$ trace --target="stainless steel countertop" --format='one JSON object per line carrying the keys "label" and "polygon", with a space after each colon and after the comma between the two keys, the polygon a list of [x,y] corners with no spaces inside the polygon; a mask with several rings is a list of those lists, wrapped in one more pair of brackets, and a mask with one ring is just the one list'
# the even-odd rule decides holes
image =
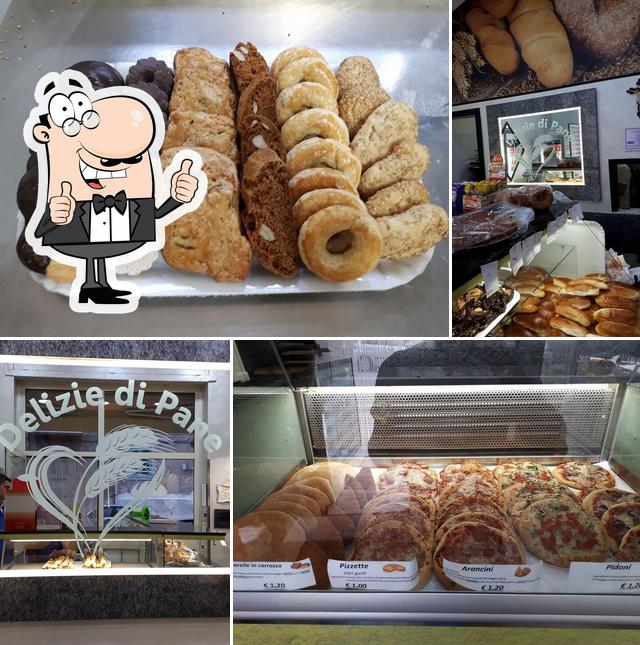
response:
{"label": "stainless steel countertop", "polygon": [[380,68],[382,80],[394,97],[414,104],[421,118],[421,137],[429,146],[433,162],[425,178],[434,202],[449,205],[448,148],[448,3],[443,0],[430,2],[326,1],[287,0],[267,2],[241,0],[237,2],[137,0],[13,0],[0,25],[0,117],[1,130],[0,193],[3,198],[0,238],[0,280],[5,294],[0,314],[0,336],[359,336],[448,336],[449,286],[448,240],[441,241],[426,272],[408,285],[384,292],[191,299],[142,299],[138,311],[117,317],[73,313],[65,298],[46,291],[34,282],[15,254],[16,217],[15,194],[28,155],[22,137],[22,126],[33,104],[33,90],[39,77],[48,71],[59,71],[79,60],[132,61],[153,55],[171,62],[176,48],[202,45],[223,58],[238,40],[253,40],[269,60],[286,47],[303,44],[319,48],[334,66],[347,55],[369,55]]}

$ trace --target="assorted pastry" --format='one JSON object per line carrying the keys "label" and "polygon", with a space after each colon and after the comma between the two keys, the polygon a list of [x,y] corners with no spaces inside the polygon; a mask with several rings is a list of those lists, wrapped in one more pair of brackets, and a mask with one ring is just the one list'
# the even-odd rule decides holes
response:
{"label": "assorted pastry", "polygon": [[[448,217],[444,209],[430,202],[429,192],[420,181],[429,164],[428,148],[418,143],[418,119],[413,107],[395,100],[381,87],[376,69],[369,59],[357,56],[344,59],[335,73],[320,52],[304,46],[284,50],[269,64],[251,42],[239,42],[229,56],[229,63],[200,47],[177,50],[171,70],[164,61],[149,57],[135,62],[124,79],[113,67],[98,61],[84,61],[72,67],[86,74],[95,88],[126,84],[146,92],[158,103],[167,124],[161,160],[164,167],[185,147],[200,152],[209,188],[201,207],[167,226],[162,254],[166,262],[177,270],[202,273],[219,282],[244,282],[248,277],[254,255],[262,267],[280,278],[295,279],[302,266],[325,281],[342,282],[357,279],[373,270],[380,260],[400,260],[424,253],[448,233]],[[35,254],[22,235],[16,245],[20,260],[28,268],[60,282],[70,282],[74,271]],[[34,211],[37,197],[37,165],[33,154],[18,189],[18,204],[26,223]],[[153,258],[127,271],[133,274],[149,268]]]}
{"label": "assorted pastry", "polygon": [[505,312],[508,304],[513,298],[513,288],[502,286],[490,296],[487,296],[484,284],[471,288],[466,294],[454,300],[452,308],[452,335],[467,337],[476,336],[484,330],[499,316]]}
{"label": "assorted pastry", "polygon": [[433,572],[446,589],[462,589],[445,573],[444,560],[465,564],[525,564],[528,554],[553,565],[567,569],[571,562],[640,561],[640,495],[616,487],[615,476],[602,466],[584,461],[563,462],[552,468],[536,462],[508,461],[491,468],[475,462],[450,463],[439,471],[416,461],[405,461],[384,469],[375,479],[369,467],[359,468],[340,462],[322,462],[298,470],[280,489],[266,497],[255,509],[239,519],[234,526],[234,560],[239,561],[290,561],[310,557],[318,588],[327,588],[326,559],[406,562],[416,559],[420,576],[415,589],[424,588]]}
{"label": "assorted pastry", "polygon": [[613,337],[640,337],[640,290],[630,285],[614,281],[604,274],[590,274],[574,279],[551,275],[541,267],[527,266],[521,268],[515,275],[505,280],[505,284],[520,292],[522,297],[511,320],[496,333],[502,336],[561,336],[586,337],[590,336]]}

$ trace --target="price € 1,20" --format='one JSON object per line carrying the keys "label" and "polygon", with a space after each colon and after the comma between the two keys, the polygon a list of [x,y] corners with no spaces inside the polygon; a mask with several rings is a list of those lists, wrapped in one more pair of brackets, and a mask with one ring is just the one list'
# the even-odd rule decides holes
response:
{"label": "price \u20ac 1,20", "polygon": [[269,589],[281,589],[281,590],[286,588],[286,584],[282,582],[277,583],[273,582],[268,582],[263,584],[264,588]]}

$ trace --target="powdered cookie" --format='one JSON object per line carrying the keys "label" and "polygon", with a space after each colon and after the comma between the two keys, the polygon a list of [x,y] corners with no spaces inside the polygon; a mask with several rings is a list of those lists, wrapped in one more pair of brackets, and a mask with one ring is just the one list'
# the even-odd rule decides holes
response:
{"label": "powdered cookie", "polygon": [[359,190],[363,198],[368,198],[378,191],[399,181],[409,179],[420,179],[429,164],[429,153],[426,147],[417,143],[399,142],[388,156],[370,166],[362,175]]}
{"label": "powdered cookie", "polygon": [[442,208],[434,204],[423,204],[412,207],[403,213],[391,216],[382,217],[375,219],[383,238],[383,249],[381,257],[396,260],[415,256],[429,249],[446,236],[448,229],[448,215]]}
{"label": "powdered cookie", "polygon": [[368,117],[351,142],[352,150],[360,160],[365,169],[385,157],[391,152],[395,145],[403,141],[415,143],[417,139],[417,132],[418,120],[415,110],[405,103],[394,101],[387,101],[375,109]]}
{"label": "powdered cookie", "polygon": [[391,216],[403,212],[416,205],[428,203],[430,198],[428,191],[421,181],[412,180],[398,182],[379,191],[367,200],[366,204],[369,214],[375,217]]}

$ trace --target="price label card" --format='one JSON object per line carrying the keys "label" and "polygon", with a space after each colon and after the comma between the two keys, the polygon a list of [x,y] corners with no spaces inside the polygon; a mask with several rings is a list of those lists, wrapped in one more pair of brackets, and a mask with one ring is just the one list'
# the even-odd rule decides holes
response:
{"label": "price label card", "polygon": [[481,272],[483,277],[486,295],[489,296],[498,291],[500,285],[498,278],[498,262],[494,261],[482,266],[481,267]]}
{"label": "price label card", "polygon": [[530,265],[534,258],[536,254],[535,248],[536,244],[535,236],[531,236],[522,241],[523,253],[523,260],[525,265]]}
{"label": "price label card", "polygon": [[314,586],[316,582],[310,559],[309,558],[296,562],[234,562],[234,589],[242,591],[273,590],[277,591],[296,590]]}
{"label": "price label card", "polygon": [[523,265],[522,250],[522,244],[519,242],[512,246],[509,252],[510,258],[511,270],[514,276]]}
{"label": "price label card", "polygon": [[569,210],[569,216],[571,217],[572,221],[577,222],[584,219],[583,211],[580,204],[574,204]]}
{"label": "price label card", "polygon": [[571,592],[583,592],[587,590],[594,593],[640,594],[640,563],[614,562],[592,563],[575,562],[570,564],[569,575],[569,586]]}
{"label": "price label card", "polygon": [[534,250],[535,254],[540,253],[542,246],[543,241],[544,233],[543,231],[540,231],[533,235],[534,241]]}
{"label": "price label card", "polygon": [[485,565],[477,564],[465,564],[450,562],[444,558],[443,563],[444,572],[449,579],[470,590],[486,592],[535,592],[539,586],[542,575],[541,564],[504,565],[490,564]]}
{"label": "price label card", "polygon": [[419,572],[416,559],[406,562],[376,561],[345,561],[329,559],[327,569],[332,587],[341,589],[409,591],[417,585],[419,578]]}

